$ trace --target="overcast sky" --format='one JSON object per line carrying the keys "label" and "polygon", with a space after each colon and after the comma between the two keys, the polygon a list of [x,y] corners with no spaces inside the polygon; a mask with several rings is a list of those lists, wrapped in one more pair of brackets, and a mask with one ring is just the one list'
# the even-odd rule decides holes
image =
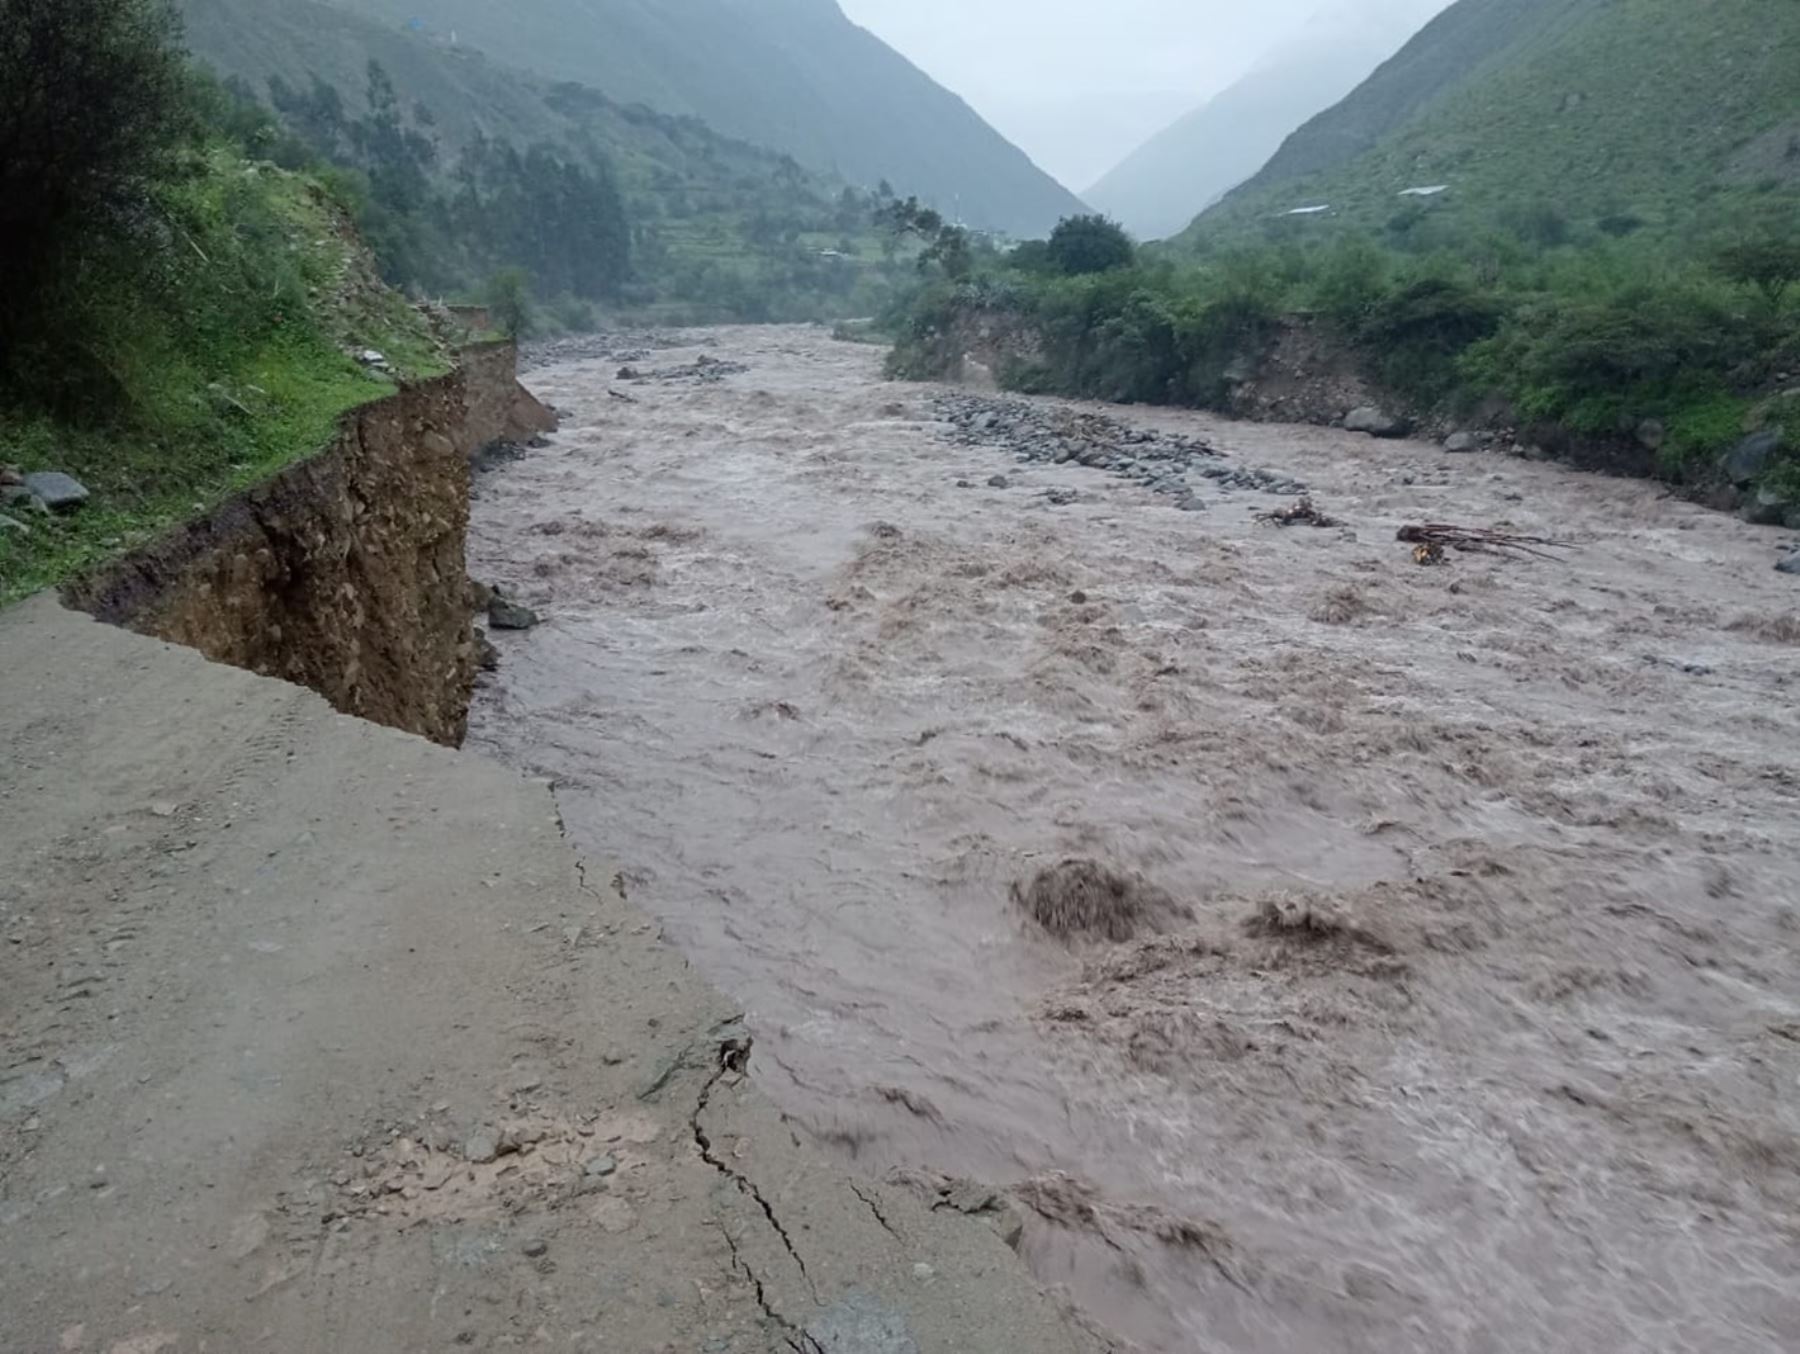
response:
{"label": "overcast sky", "polygon": [[1220,90],[1273,48],[1325,11],[1338,21],[1393,20],[1395,13],[1420,23],[1449,0],[839,0],[846,13],[964,98],[1043,167],[1077,192],[1086,188],[1151,134]]}

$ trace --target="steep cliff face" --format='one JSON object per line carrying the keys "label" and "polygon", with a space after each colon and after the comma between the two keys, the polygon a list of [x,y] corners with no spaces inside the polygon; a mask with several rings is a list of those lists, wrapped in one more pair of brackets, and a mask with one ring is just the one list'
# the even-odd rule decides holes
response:
{"label": "steep cliff face", "polygon": [[491,442],[529,430],[520,419],[541,419],[542,409],[518,388],[510,344],[473,349],[456,371],[347,414],[334,441],[316,455],[223,504],[219,509],[67,590],[65,599],[102,620],[197,649],[212,659],[314,688],[339,710],[453,745],[462,740],[476,665],[469,587],[464,561],[471,453]]}

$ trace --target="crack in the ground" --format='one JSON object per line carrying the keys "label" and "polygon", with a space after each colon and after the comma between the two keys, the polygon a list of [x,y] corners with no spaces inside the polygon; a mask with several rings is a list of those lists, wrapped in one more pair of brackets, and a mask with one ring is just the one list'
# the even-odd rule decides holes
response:
{"label": "crack in the ground", "polygon": [[864,1192],[859,1185],[852,1183],[851,1188],[860,1200],[866,1205],[877,1221],[887,1232],[898,1240],[903,1240],[898,1230],[891,1224],[882,1211],[877,1201]]}
{"label": "crack in the ground", "polygon": [[740,1253],[737,1242],[721,1219],[718,1225],[730,1251],[734,1269],[739,1272],[752,1287],[758,1304],[767,1319],[779,1326],[783,1332],[783,1340],[795,1354],[823,1354],[821,1347],[810,1334],[795,1327],[773,1307],[768,1298],[762,1281]]}
{"label": "crack in the ground", "polygon": [[586,862],[571,834],[564,816],[554,783],[548,787],[556,826],[560,837],[570,850],[580,890],[586,894],[597,904],[604,906],[607,900],[588,881]]}
{"label": "crack in the ground", "polygon": [[[748,1064],[752,1043],[750,1035],[740,1027],[728,1027],[719,1036],[717,1065],[702,1088],[690,1121],[694,1139],[704,1161],[736,1185],[738,1190],[757,1205],[793,1260],[812,1293],[816,1305],[820,1301],[816,1285],[803,1259],[773,1208],[753,1182],[714,1153],[712,1141],[701,1123],[714,1090],[728,1072],[742,1073]],[[736,1258],[736,1243],[727,1235]],[[761,1296],[761,1282],[752,1275]],[[810,1345],[795,1348],[817,1347],[801,1332]],[[788,1330],[797,1329],[783,1321]]]}

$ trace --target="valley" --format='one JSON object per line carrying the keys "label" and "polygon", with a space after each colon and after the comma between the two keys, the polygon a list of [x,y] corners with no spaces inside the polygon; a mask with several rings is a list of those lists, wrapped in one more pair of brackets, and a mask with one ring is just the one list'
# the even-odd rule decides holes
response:
{"label": "valley", "polygon": [[[0,1035],[0,1344],[7,1354],[365,1354],[552,1349],[588,1354],[1434,1354],[1446,1351],[1769,1354],[1800,1348],[1800,840],[1800,6],[1787,0],[1275,0],[1253,7],[966,0],[263,0],[0,0]],[[1124,155],[1083,201],[985,120],[984,109],[1068,178]],[[1195,110],[1131,153],[1151,117]]]}

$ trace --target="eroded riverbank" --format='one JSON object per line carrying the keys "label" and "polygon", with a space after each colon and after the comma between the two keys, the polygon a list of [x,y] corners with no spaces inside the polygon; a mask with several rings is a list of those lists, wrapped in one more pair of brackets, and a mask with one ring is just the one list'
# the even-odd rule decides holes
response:
{"label": "eroded riverbank", "polygon": [[[649,354],[632,381],[605,358],[546,366],[530,382],[564,413],[563,434],[478,485],[470,567],[527,599],[548,623],[505,644],[502,671],[477,699],[471,743],[554,780],[577,844],[622,860],[630,893],[701,968],[748,1008],[762,1084],[805,1130],[869,1173],[934,1171],[1007,1185],[1033,1211],[1024,1253],[1114,1336],[1154,1350],[1785,1349],[1800,1339],[1800,1001],[1800,713],[1800,592],[1769,567],[1776,536],[1659,496],[1656,486],[1312,428],[1235,425],[1163,410],[1105,415],[1209,444],[1231,473],[1189,476],[1195,498],[1071,459],[1028,464],[942,421],[944,392],[879,382],[879,353],[806,330],[710,330]],[[1169,934],[1070,949],[1030,927],[1008,898],[1011,884],[1069,856],[1139,872],[1195,912]],[[1561,563],[1473,556],[1418,569],[1394,529],[1419,520],[1511,525],[1580,547]],[[1253,521],[1302,481],[1341,527],[1276,529]],[[1272,904],[1308,927],[1259,926]]]}

